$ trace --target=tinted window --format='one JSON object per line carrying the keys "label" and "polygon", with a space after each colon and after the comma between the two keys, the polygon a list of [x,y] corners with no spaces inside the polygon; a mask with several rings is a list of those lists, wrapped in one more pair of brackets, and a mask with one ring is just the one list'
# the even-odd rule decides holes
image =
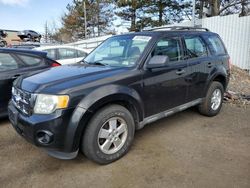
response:
{"label": "tinted window", "polygon": [[5,53],[0,53],[0,72],[3,71],[11,70],[16,69],[18,68],[18,64],[14,58],[9,54]]}
{"label": "tinted window", "polygon": [[206,39],[211,53],[212,55],[216,55],[225,54],[226,53],[223,45],[221,40],[216,36],[209,36]]}
{"label": "tinted window", "polygon": [[56,60],[56,50],[54,49],[48,49],[43,51],[47,52],[47,57],[49,57],[51,59]]}
{"label": "tinted window", "polygon": [[168,56],[170,61],[176,61],[181,60],[180,40],[175,38],[164,38],[157,42],[156,46],[153,52],[153,56],[156,55],[164,55]]}
{"label": "tinted window", "polygon": [[206,47],[204,43],[200,37],[196,36],[194,37],[187,37],[183,40],[185,40],[185,42],[187,49],[187,55],[192,58],[197,57],[207,56],[207,52]]}
{"label": "tinted window", "polygon": [[41,64],[42,62],[42,58],[30,56],[24,55],[18,55],[18,56],[26,65],[31,66],[36,66]]}
{"label": "tinted window", "polygon": [[62,59],[67,59],[76,58],[77,56],[77,51],[73,49],[72,49],[60,48],[62,49],[58,49],[58,53],[59,57],[57,58]]}

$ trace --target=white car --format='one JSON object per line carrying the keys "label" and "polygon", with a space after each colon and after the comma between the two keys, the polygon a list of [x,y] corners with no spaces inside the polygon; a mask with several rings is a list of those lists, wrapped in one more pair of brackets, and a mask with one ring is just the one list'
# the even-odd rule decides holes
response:
{"label": "white car", "polygon": [[84,49],[79,48],[70,46],[61,45],[59,46],[46,46],[34,48],[34,50],[43,51],[47,52],[47,56],[51,59],[55,60],[62,65],[77,63],[84,59],[87,55],[88,55],[89,51]]}

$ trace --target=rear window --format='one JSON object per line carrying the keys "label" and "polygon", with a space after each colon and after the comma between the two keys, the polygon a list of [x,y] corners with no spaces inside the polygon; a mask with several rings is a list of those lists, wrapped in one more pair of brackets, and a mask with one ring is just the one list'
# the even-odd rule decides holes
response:
{"label": "rear window", "polygon": [[5,53],[0,53],[0,72],[5,71],[16,69],[18,68],[18,64],[14,58],[9,54]]}
{"label": "rear window", "polygon": [[212,55],[221,55],[226,53],[225,49],[222,42],[218,36],[207,36],[206,38],[208,45],[210,51]]}
{"label": "rear window", "polygon": [[19,59],[20,57],[21,59],[26,65],[31,66],[37,66],[41,64],[42,64],[42,60],[43,60],[42,58],[30,56],[24,55],[18,55]]}
{"label": "rear window", "polygon": [[87,55],[88,54],[82,51],[78,50],[77,51],[77,57],[86,57]]}

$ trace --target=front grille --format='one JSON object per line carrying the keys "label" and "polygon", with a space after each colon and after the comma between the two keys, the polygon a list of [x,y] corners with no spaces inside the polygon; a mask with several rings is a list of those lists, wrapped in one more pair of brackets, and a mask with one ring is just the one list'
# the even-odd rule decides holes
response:
{"label": "front grille", "polygon": [[32,94],[22,90],[18,89],[14,87],[12,89],[12,100],[17,109],[19,109],[22,113],[26,115],[30,115],[31,113],[31,104]]}

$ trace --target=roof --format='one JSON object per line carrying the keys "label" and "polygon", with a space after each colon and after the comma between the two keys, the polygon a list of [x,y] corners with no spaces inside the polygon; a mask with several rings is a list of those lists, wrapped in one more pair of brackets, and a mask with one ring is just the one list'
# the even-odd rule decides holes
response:
{"label": "roof", "polygon": [[73,46],[65,45],[55,45],[51,46],[45,46],[35,47],[34,50],[42,50],[40,51],[51,49],[59,49],[63,48],[72,49],[78,50],[86,53],[89,53],[89,51],[83,48],[81,48]]}
{"label": "roof", "polygon": [[0,48],[0,52],[15,53],[22,53],[35,55],[43,57],[47,57],[47,52],[32,50],[21,49],[11,48]]}
{"label": "roof", "polygon": [[[210,33],[214,34],[214,33],[209,31],[208,29],[204,28],[188,27],[180,26],[176,27],[178,26],[174,27],[163,27],[155,28],[147,30],[145,30],[138,32],[132,32],[122,35],[144,35],[157,36],[165,34],[173,35],[177,35],[194,34],[206,33]],[[117,36],[119,36],[118,34]]]}

